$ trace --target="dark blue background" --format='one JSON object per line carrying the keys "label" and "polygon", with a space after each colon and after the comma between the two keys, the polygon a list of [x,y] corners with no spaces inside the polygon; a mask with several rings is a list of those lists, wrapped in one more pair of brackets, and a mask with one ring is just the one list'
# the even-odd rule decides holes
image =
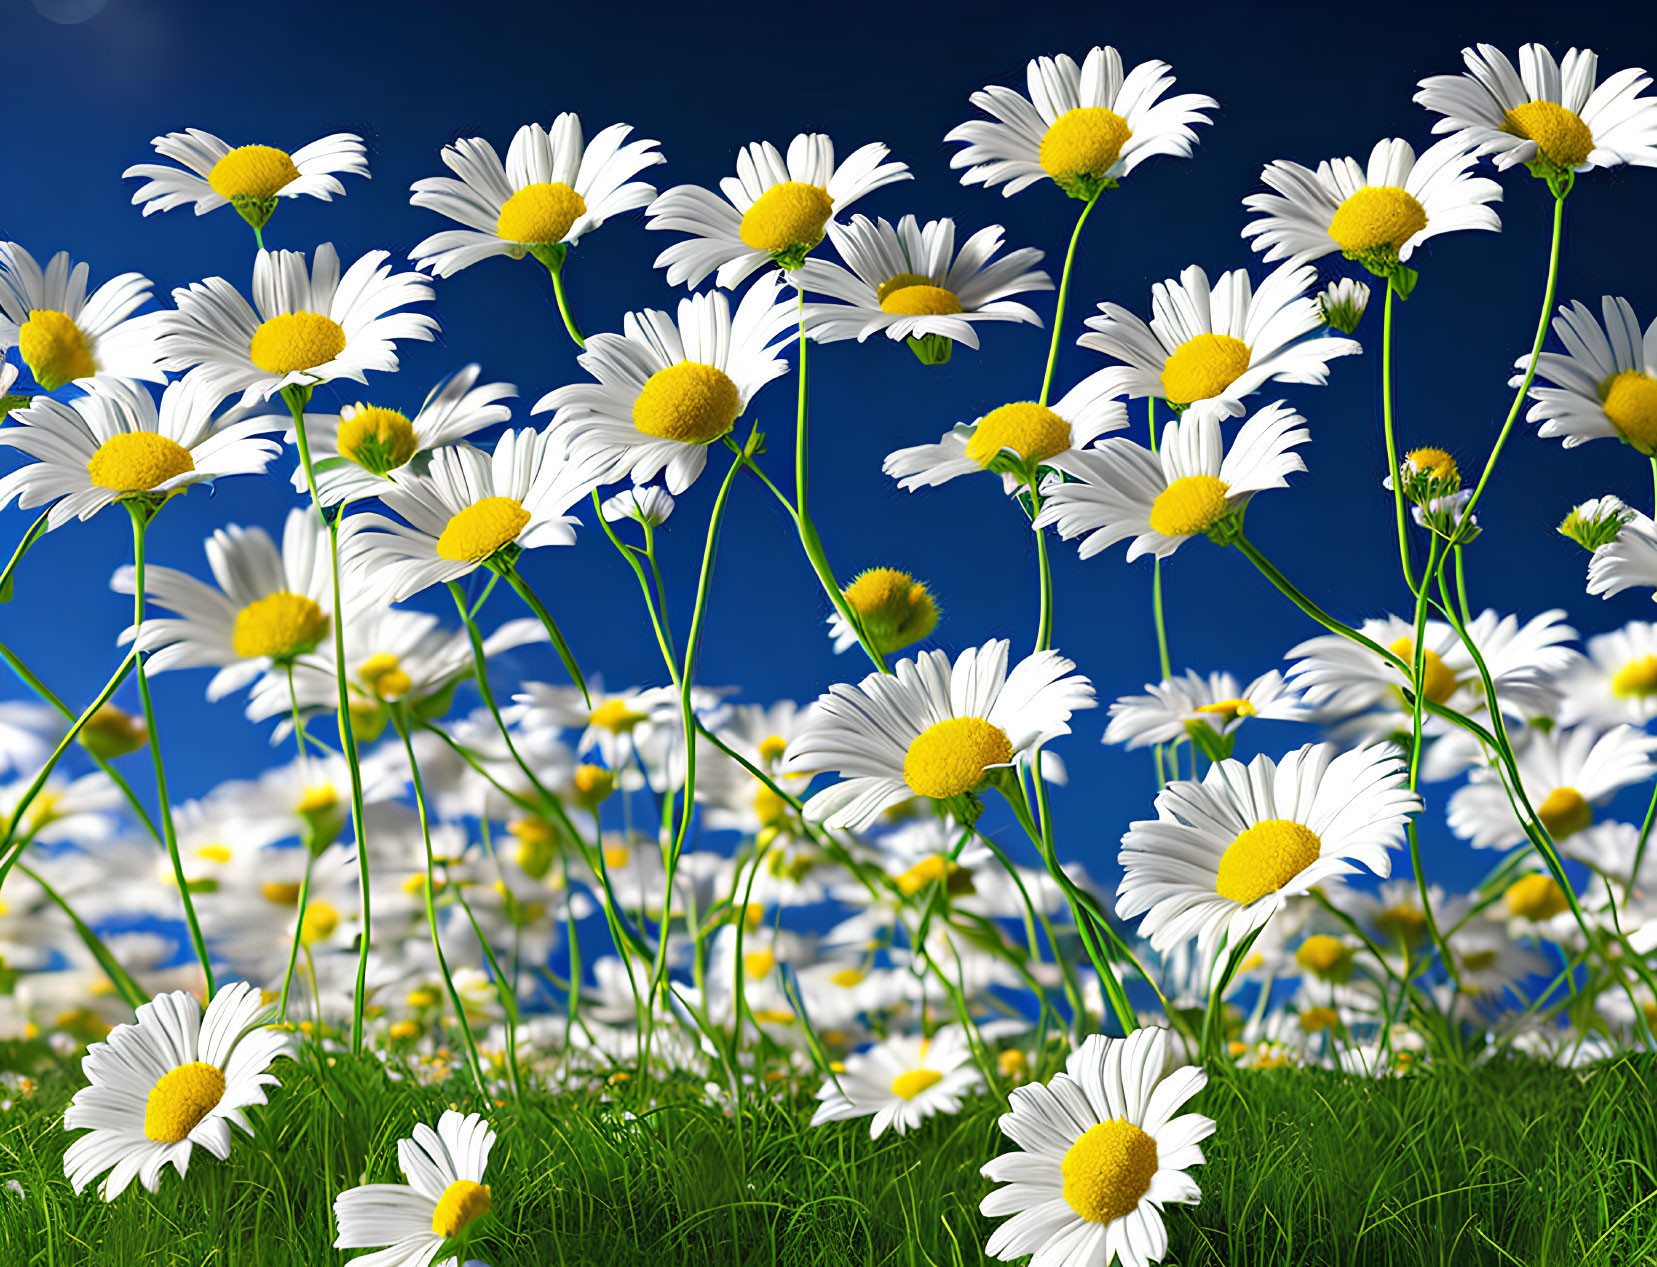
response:
{"label": "dark blue background", "polygon": [[[6,62],[10,111],[0,229],[43,259],[62,247],[91,262],[95,280],[136,268],[167,290],[214,273],[248,288],[252,236],[232,211],[140,215],[118,173],[151,156],[151,136],[188,127],[291,149],[336,129],[366,136],[374,179],[349,179],[343,202],[285,201],[267,231],[269,245],[308,250],[331,239],[347,262],[371,247],[405,251],[447,221],[406,204],[411,181],[443,171],[436,152],[451,137],[483,134],[503,152],[518,125],[575,109],[591,134],[617,119],[660,141],[669,163],[645,174],[659,185],[717,182],[745,141],[826,130],[843,152],[883,139],[918,176],[858,204],[868,214],[954,216],[963,233],[999,221],[1012,245],[1041,245],[1055,274],[1077,205],[1046,183],[1012,199],[957,183],[941,137],[973,112],[967,95],[988,82],[1022,85],[1027,58],[1112,42],[1128,62],[1169,60],[1183,90],[1209,93],[1221,104],[1192,161],[1153,160],[1102,202],[1085,238],[1057,377],[1060,391],[1104,361],[1074,346],[1080,320],[1104,297],[1146,312],[1149,285],[1196,261],[1214,274],[1254,259],[1238,235],[1264,162],[1366,154],[1376,138],[1399,134],[1424,148],[1433,119],[1409,100],[1421,76],[1460,70],[1459,49],[1474,41],[1598,47],[1603,71],[1657,60],[1657,37],[1635,38],[1613,5],[1322,6],[884,5],[877,10],[799,5],[236,4],[117,0],[82,25],[57,25],[11,0]],[[1033,636],[1036,586],[1031,539],[991,478],[903,495],[879,471],[883,456],[1038,389],[1047,332],[994,326],[944,369],[924,368],[902,346],[839,344],[813,353],[813,498],[832,561],[844,577],[874,563],[910,568],[932,586],[945,611],[936,642],[952,651],[1003,635],[1023,649]],[[1440,238],[1418,260],[1422,283],[1398,316],[1398,408],[1402,445],[1439,444],[1477,468],[1508,406],[1507,367],[1529,344],[1541,293],[1549,209],[1546,189],[1522,171],[1504,177],[1503,231]],[[1248,521],[1259,545],[1327,608],[1352,621],[1402,606],[1378,426],[1379,319],[1360,329],[1365,355],[1334,363],[1332,386],[1286,391],[1311,422],[1310,474],[1259,500]],[[1651,472],[1632,449],[1602,441],[1568,454],[1521,428],[1482,507],[1486,534],[1469,552],[1472,602],[1526,614],[1561,605],[1586,634],[1653,612],[1641,593],[1604,603],[1583,593],[1585,556],[1552,530],[1572,502],[1612,490],[1646,507]],[[861,675],[858,657],[834,658],[822,630],[827,606],[784,518],[757,484],[740,481],[725,525],[698,680],[743,686],[746,699],[809,698],[838,678]],[[318,395],[319,409],[366,397],[412,409],[437,377],[469,359],[521,388],[520,426],[536,397],[579,374],[539,266],[491,259],[437,286],[442,343],[404,345],[401,375]],[[53,533],[30,555],[14,605],[0,609],[4,637],[68,699],[84,702],[107,677],[130,606],[106,582],[129,554],[128,518],[112,512]],[[1196,541],[1165,569],[1174,666],[1257,675],[1313,630],[1236,555]],[[1107,701],[1156,676],[1148,561],[1124,566],[1119,547],[1085,564],[1056,544],[1057,645],[1078,660]],[[615,686],[663,679],[628,571],[591,527],[575,548],[541,551],[525,564],[586,666]],[[1590,174],[1570,198],[1560,300],[1618,292],[1652,315],[1650,217],[1657,172]],[[1061,850],[1109,877],[1125,823],[1150,813],[1150,757],[1102,748],[1103,707],[1058,746],[1074,775],[1058,802]],[[178,800],[281,758],[232,702],[205,704],[203,671],[162,675],[155,688]],[[566,269],[575,309],[588,331],[615,329],[624,310],[678,301],[649,263],[674,235],[647,233],[633,214],[590,235]],[[276,527],[294,499],[285,478],[239,479],[173,503],[152,530],[152,561],[204,572],[202,538],[227,520]],[[685,496],[664,538],[682,631],[716,474]],[[1424,835],[1431,878],[1465,885],[1489,862],[1453,840],[1430,812]],[[759,398],[779,474],[791,451],[792,379]],[[1280,750],[1309,737],[1298,728],[1254,722],[1239,752]],[[536,650],[504,669],[559,680],[555,659]],[[0,511],[6,549],[33,516]],[[503,590],[485,623],[521,614]]]}

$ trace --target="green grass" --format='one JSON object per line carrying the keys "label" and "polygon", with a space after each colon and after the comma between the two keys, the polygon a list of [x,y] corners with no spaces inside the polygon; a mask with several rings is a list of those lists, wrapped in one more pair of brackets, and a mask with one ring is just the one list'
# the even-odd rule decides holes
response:
{"label": "green grass", "polygon": [[[1295,1070],[1220,1075],[1193,1105],[1220,1122],[1201,1169],[1202,1206],[1170,1209],[1171,1263],[1183,1267],[1551,1267],[1634,1267],[1657,1263],[1657,1062],[1641,1056],[1582,1073],[1522,1061],[1380,1082]],[[656,1107],[582,1094],[540,1095],[490,1111],[500,1137],[489,1168],[494,1207],[469,1252],[497,1267],[591,1264],[597,1267],[975,1265],[991,1224],[976,1212],[987,1185],[977,1168],[1003,1145],[990,1101],[908,1136],[869,1141],[864,1123],[808,1129],[808,1100],[755,1107],[736,1124],[688,1092],[664,1089]],[[326,1267],[349,1259],[332,1248],[332,1196],[361,1181],[397,1181],[394,1140],[453,1101],[470,1109],[462,1084],[430,1087],[388,1081],[376,1063],[340,1060],[325,1073],[285,1060],[277,1068],[286,1085],[266,1110],[254,1110],[256,1139],[239,1138],[227,1164],[198,1150],[185,1183],[169,1170],[157,1196],[133,1187],[110,1207],[90,1191],[76,1198],[62,1176],[62,1109],[79,1084],[73,1069],[45,1074],[38,1092],[0,1115],[0,1180],[21,1183],[23,1196],[0,1191],[0,1264],[65,1264]]]}

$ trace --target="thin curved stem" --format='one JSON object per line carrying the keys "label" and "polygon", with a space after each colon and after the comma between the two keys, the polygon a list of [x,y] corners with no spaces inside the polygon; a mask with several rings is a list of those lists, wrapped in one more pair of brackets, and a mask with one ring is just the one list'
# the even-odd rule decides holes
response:
{"label": "thin curved stem", "polygon": [[1390,281],[1386,284],[1383,309],[1382,388],[1384,434],[1388,469],[1388,481],[1392,486],[1395,514],[1398,552],[1403,576],[1412,593],[1416,593],[1418,588],[1413,573],[1404,500],[1404,493],[1395,437],[1392,361],[1393,357],[1393,317],[1395,288]]}
{"label": "thin curved stem", "polygon": [[586,341],[573,315],[568,299],[562,277],[562,264],[557,268],[549,268],[556,301],[565,329],[578,348],[585,349]]}
{"label": "thin curved stem", "polygon": [[1048,404],[1060,344],[1074,261],[1082,231],[1099,197],[1099,191],[1086,201],[1078,217],[1070,239],[1061,276],[1056,305],[1049,351],[1045,367],[1039,403],[1044,405]]}

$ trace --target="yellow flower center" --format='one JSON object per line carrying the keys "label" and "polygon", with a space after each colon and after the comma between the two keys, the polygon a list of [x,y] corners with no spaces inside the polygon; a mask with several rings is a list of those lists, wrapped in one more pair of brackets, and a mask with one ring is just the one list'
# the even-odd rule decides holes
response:
{"label": "yellow flower center", "polygon": [[340,911],[327,901],[312,899],[307,904],[304,916],[298,931],[299,939],[303,945],[312,946],[333,936],[341,921]]}
{"label": "yellow flower center", "polygon": [[517,499],[501,496],[486,497],[453,515],[440,535],[435,548],[438,556],[446,560],[479,563],[515,541],[530,521],[530,514]]}
{"label": "yellow flower center", "polygon": [[1229,485],[1218,477],[1207,475],[1193,475],[1178,478],[1156,496],[1148,516],[1148,524],[1152,530],[1168,537],[1184,537],[1207,531],[1225,517],[1230,508],[1227,499]]}
{"label": "yellow flower center", "polygon": [[88,476],[95,486],[123,493],[148,492],[166,481],[195,470],[193,459],[189,451],[172,439],[151,431],[120,432],[102,443],[88,462]]}
{"label": "yellow flower center", "polygon": [[227,845],[216,843],[208,843],[195,848],[195,855],[209,861],[221,864],[228,862],[232,856],[232,852]]}
{"label": "yellow flower center", "polygon": [[338,807],[339,799],[338,792],[332,784],[322,784],[307,788],[303,793],[297,807],[297,812],[304,815],[311,815],[325,813]]}
{"label": "yellow flower center", "polygon": [[945,881],[945,891],[954,896],[975,893],[975,887],[970,871],[940,855],[934,854],[920,860],[896,878],[897,887],[905,896],[913,896],[932,883],[941,879]]}
{"label": "yellow flower center", "polygon": [[1600,389],[1604,412],[1625,439],[1639,451],[1650,456],[1657,452],[1657,379],[1636,370],[1625,370],[1610,378]]}
{"label": "yellow flower center", "polygon": [[1441,483],[1459,485],[1460,481],[1459,468],[1453,456],[1443,449],[1432,447],[1423,447],[1409,451],[1406,455],[1406,462],[1412,466],[1415,472],[1428,474]]}
{"label": "yellow flower center", "polygon": [[1335,1028],[1340,1024],[1339,1014],[1333,1008],[1315,1006],[1306,1009],[1299,1013],[1298,1020],[1301,1027],[1306,1033],[1315,1033]]}
{"label": "yellow flower center", "polygon": [[1105,176],[1118,161],[1123,147],[1133,134],[1125,120],[1113,111],[1103,107],[1078,107],[1063,113],[1047,130],[1040,144],[1039,161],[1042,168],[1056,180],[1067,178],[1097,178]]}
{"label": "yellow flower center", "polygon": [[1197,706],[1195,710],[1197,713],[1215,715],[1227,721],[1242,717],[1252,717],[1258,715],[1254,705],[1246,699],[1227,699]]}
{"label": "yellow flower center", "polygon": [[589,714],[589,723],[616,734],[626,733],[646,719],[646,714],[631,709],[623,697],[615,697],[607,700]]}
{"label": "yellow flower center", "polygon": [[1541,157],[1561,167],[1574,168],[1585,162],[1595,145],[1591,131],[1579,116],[1557,103],[1549,101],[1530,101],[1506,111],[1502,130],[1519,137],[1535,141]]}
{"label": "yellow flower center", "polygon": [[1495,966],[1499,958],[1499,952],[1495,949],[1485,949],[1467,953],[1461,956],[1461,965],[1464,972],[1484,972]]}
{"label": "yellow flower center", "polygon": [[627,846],[614,845],[603,848],[603,859],[607,869],[615,869],[624,868],[630,863],[630,851]]}
{"label": "yellow flower center", "polygon": [[312,650],[328,631],[330,621],[317,602],[308,596],[285,591],[277,591],[244,606],[237,614],[232,632],[232,650],[240,658],[269,657],[276,659],[286,659]]}
{"label": "yellow flower center", "polygon": [[929,1069],[916,1069],[899,1074],[893,1079],[890,1089],[892,1094],[905,1101],[909,1101],[941,1081],[943,1076],[940,1072]]}
{"label": "yellow flower center", "polygon": [[1167,359],[1160,377],[1167,398],[1170,402],[1181,405],[1218,396],[1249,368],[1252,354],[1247,344],[1232,336],[1203,332],[1182,343]]}
{"label": "yellow flower center", "polygon": [[1413,906],[1401,904],[1384,909],[1375,919],[1377,931],[1406,945],[1415,945],[1425,939],[1425,916],[1422,910]]}
{"label": "yellow flower center", "polygon": [[1622,698],[1643,697],[1657,692],[1657,655],[1648,654],[1629,661],[1612,676],[1611,687],[1614,694]]}
{"label": "yellow flower center", "polygon": [[269,374],[283,374],[312,370],[331,361],[346,349],[347,341],[343,328],[326,315],[312,312],[294,312],[277,315],[263,322],[254,333],[250,347],[250,359],[260,369]]}
{"label": "yellow flower center", "polygon": [[372,655],[358,666],[357,675],[363,684],[378,698],[384,700],[398,700],[413,687],[412,677],[401,667],[400,659],[396,654],[381,652]]}
{"label": "yellow flower center", "polygon": [[1518,918],[1539,922],[1555,917],[1569,909],[1569,903],[1561,888],[1551,876],[1543,873],[1533,873],[1515,882],[1505,891],[1504,898],[1510,913]]}
{"label": "yellow flower center", "polygon": [[578,766],[574,772],[572,780],[578,801],[589,809],[607,799],[615,787],[615,777],[612,771],[600,765],[585,763]]}
{"label": "yellow flower center", "polygon": [[882,311],[889,314],[909,316],[934,316],[959,314],[962,310],[958,297],[947,288],[934,284],[930,278],[912,273],[901,273],[881,284],[877,290],[877,301]]}
{"label": "yellow flower center", "polygon": [[1536,809],[1537,815],[1554,840],[1562,840],[1590,826],[1593,820],[1593,808],[1582,794],[1572,786],[1554,788]]}
{"label": "yellow flower center", "polygon": [[753,807],[762,827],[776,827],[783,822],[790,808],[788,801],[782,796],[765,785],[756,782],[753,798]]}
{"label": "yellow flower center", "polygon": [[833,974],[830,979],[833,984],[839,987],[849,989],[854,988],[863,982],[865,978],[864,973],[856,968],[849,967],[840,970]]}
{"label": "yellow flower center", "polygon": [[563,241],[576,220],[587,212],[587,205],[581,194],[563,182],[531,184],[513,194],[503,205],[498,217],[496,233],[501,239],[529,246],[552,245]]}
{"label": "yellow flower center", "polygon": [[471,1223],[489,1213],[491,1204],[489,1187],[469,1180],[456,1180],[445,1188],[435,1207],[431,1225],[433,1234],[447,1239],[456,1236]]}
{"label": "yellow flower center", "polygon": [[1386,247],[1394,256],[1407,240],[1428,226],[1427,216],[1420,202],[1402,188],[1394,186],[1367,186],[1359,189],[1341,203],[1331,220],[1327,231],[1347,254],[1357,255]]}
{"label": "yellow flower center", "polygon": [[215,163],[206,180],[214,192],[229,200],[262,200],[274,197],[289,184],[300,177],[300,172],[288,153],[276,148],[259,145],[251,145],[232,149]]}
{"label": "yellow flower center", "polygon": [[1009,738],[1002,729],[981,718],[971,716],[947,719],[933,724],[910,743],[904,760],[904,780],[918,794],[938,799],[954,796],[973,790],[982,782],[986,768],[1010,762],[1014,753]]}
{"label": "yellow flower center", "polygon": [[72,381],[93,376],[96,368],[84,336],[74,321],[60,310],[32,310],[18,332],[18,343],[20,355],[44,390],[53,391]]}
{"label": "yellow flower center", "polygon": [[202,1062],[193,1062],[171,1069],[156,1082],[147,1099],[144,1118],[144,1133],[149,1140],[165,1143],[176,1143],[186,1139],[196,1127],[221,1101],[226,1089],[225,1075],[217,1066]]}
{"label": "yellow flower center", "polygon": [[742,217],[739,235],[744,244],[754,249],[777,253],[800,247],[812,248],[823,239],[826,224],[833,212],[833,199],[824,187],[795,181],[777,183],[762,194]]}
{"label": "yellow flower center", "polygon": [[[1456,674],[1434,650],[1427,649],[1422,652],[1422,687],[1425,697],[1435,703],[1442,704],[1454,694],[1459,684]],[[1413,669],[1415,653],[1415,646],[1412,638],[1404,637],[1396,640],[1387,648]]]}
{"label": "yellow flower center", "polygon": [[1028,1061],[1023,1051],[1015,1048],[1011,1048],[1002,1051],[998,1057],[998,1068],[1002,1076],[1010,1078],[1021,1077],[1027,1071]]}
{"label": "yellow flower center", "polygon": [[1025,462],[1039,463],[1071,448],[1072,436],[1070,424],[1045,405],[1033,402],[1015,402],[994,409],[979,422],[966,448],[967,456],[985,468],[1005,449],[1011,449]]}
{"label": "yellow flower center", "polygon": [[1092,1126],[1071,1145],[1061,1161],[1062,1196],[1079,1217],[1092,1223],[1107,1223],[1133,1212],[1149,1189],[1158,1167],[1157,1142],[1143,1130],[1120,1117]]}
{"label": "yellow flower center", "polygon": [[742,408],[738,388],[728,375],[715,366],[685,360],[653,373],[634,401],[632,415],[636,428],[646,435],[687,444],[707,444],[728,433]]}
{"label": "yellow flower center", "polygon": [[763,763],[770,764],[781,758],[786,750],[788,741],[777,734],[772,734],[761,740],[757,747],[758,755]]}
{"label": "yellow flower center", "polygon": [[1296,952],[1296,961],[1303,968],[1321,977],[1328,977],[1346,965],[1351,959],[1351,950],[1338,938],[1324,934],[1316,934],[1306,938]]}
{"label": "yellow flower center", "polygon": [[1247,828],[1225,849],[1218,866],[1216,890],[1220,896],[1245,905],[1280,890],[1315,861],[1321,853],[1321,841],[1317,835],[1301,823],[1283,819],[1267,819]]}
{"label": "yellow flower center", "polygon": [[269,881],[262,884],[260,890],[263,897],[273,904],[281,906],[295,906],[297,902],[301,885],[296,882]]}
{"label": "yellow flower center", "polygon": [[406,464],[417,451],[418,441],[410,419],[396,410],[358,403],[341,411],[337,445],[340,455],[376,474],[383,474]]}
{"label": "yellow flower center", "polygon": [[767,948],[746,953],[743,958],[744,975],[750,979],[759,979],[767,976],[775,965],[775,954]]}
{"label": "yellow flower center", "polygon": [[861,572],[843,592],[845,600],[857,613],[864,630],[879,651],[887,655],[924,638],[936,627],[938,616],[936,605],[926,587],[907,573],[896,569],[880,567]]}

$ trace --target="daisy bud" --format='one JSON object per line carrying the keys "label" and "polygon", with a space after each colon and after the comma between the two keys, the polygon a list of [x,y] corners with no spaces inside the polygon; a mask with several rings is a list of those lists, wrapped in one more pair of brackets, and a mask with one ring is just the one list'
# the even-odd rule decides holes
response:
{"label": "daisy bud", "polygon": [[406,416],[394,410],[359,403],[341,410],[337,444],[339,455],[376,475],[384,475],[406,464],[415,454],[419,445],[412,424]]}
{"label": "daisy bud", "polygon": [[611,523],[630,517],[650,527],[659,526],[667,520],[675,506],[674,498],[663,488],[656,486],[635,486],[604,501],[601,506],[603,517]]}
{"label": "daisy bud", "polygon": [[594,810],[613,792],[615,785],[615,775],[610,769],[594,764],[582,764],[577,767],[572,778],[576,802],[584,809]]}
{"label": "daisy bud", "polygon": [[105,704],[93,716],[82,729],[77,737],[79,743],[96,756],[108,760],[131,754],[143,748],[148,741],[148,730],[143,720],[109,704]]}
{"label": "daisy bud", "polygon": [[1365,313],[1370,297],[1369,285],[1354,279],[1343,279],[1329,285],[1318,297],[1319,306],[1325,323],[1343,334],[1353,334]]}
{"label": "daisy bud", "polygon": [[936,605],[926,586],[907,573],[891,568],[878,567],[861,572],[843,592],[846,602],[857,612],[864,631],[879,653],[889,654],[925,638],[936,628],[938,614]]}
{"label": "daisy bud", "polygon": [[1413,508],[1412,513],[1417,524],[1434,532],[1457,545],[1467,544],[1476,538],[1480,532],[1476,517],[1467,513],[1467,506],[1472,496],[1472,490],[1464,490],[1453,494],[1432,498]]}
{"label": "daisy bud", "polygon": [[1573,508],[1558,527],[1558,532],[1592,552],[1615,541],[1622,528],[1634,515],[1634,511],[1617,497],[1608,495],[1582,503]]}

